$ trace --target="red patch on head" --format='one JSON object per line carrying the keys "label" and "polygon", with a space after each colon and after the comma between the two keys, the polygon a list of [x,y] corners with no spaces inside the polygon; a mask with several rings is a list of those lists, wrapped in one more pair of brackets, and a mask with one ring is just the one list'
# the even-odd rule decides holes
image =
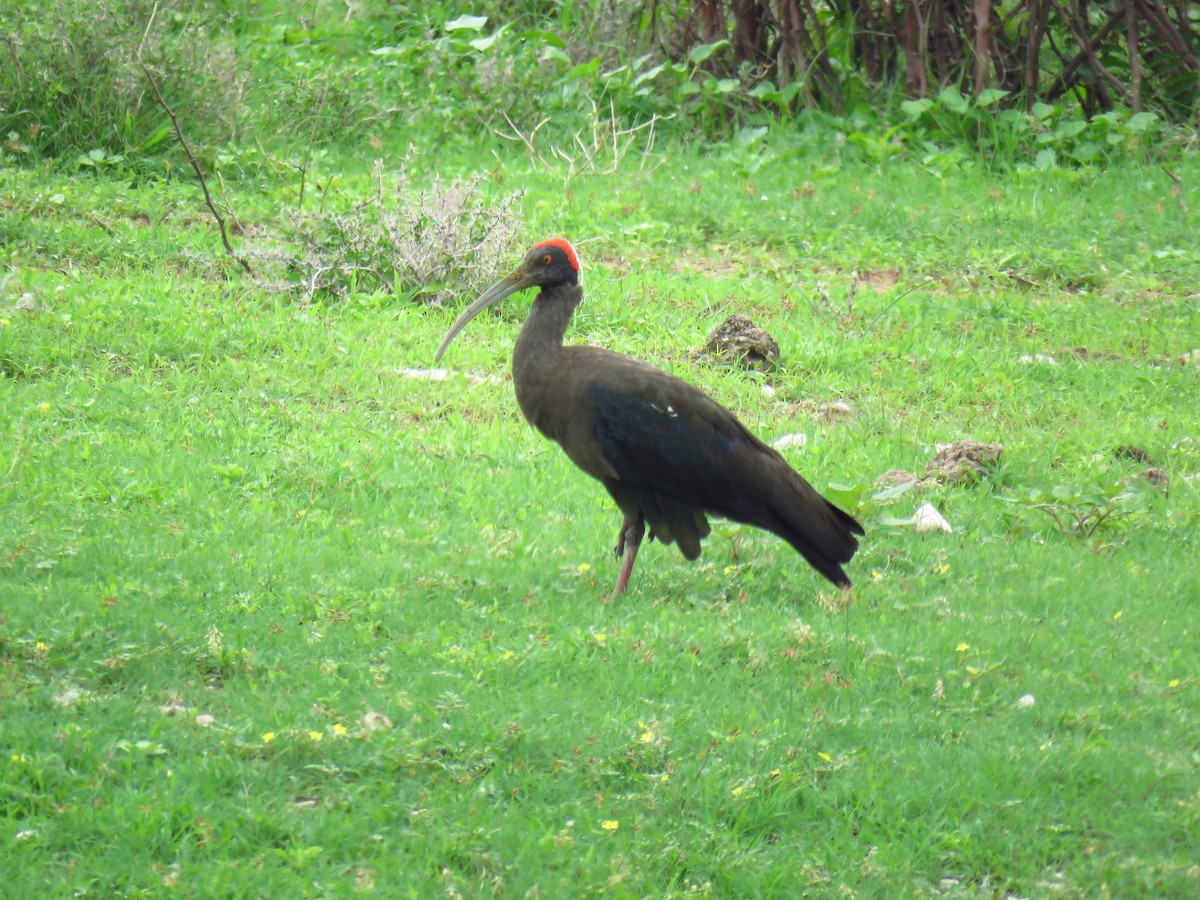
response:
{"label": "red patch on head", "polygon": [[534,249],[545,247],[554,247],[562,251],[566,256],[575,271],[580,273],[581,267],[576,252],[570,243],[566,240],[562,238],[554,238],[539,243],[535,245]]}

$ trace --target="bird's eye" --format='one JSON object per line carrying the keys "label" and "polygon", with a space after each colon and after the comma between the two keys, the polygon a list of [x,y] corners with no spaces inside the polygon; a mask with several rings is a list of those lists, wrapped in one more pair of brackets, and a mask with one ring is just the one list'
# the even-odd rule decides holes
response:
{"label": "bird's eye", "polygon": [[544,265],[550,265],[552,261],[552,256],[549,254],[544,254],[541,259],[541,263]]}

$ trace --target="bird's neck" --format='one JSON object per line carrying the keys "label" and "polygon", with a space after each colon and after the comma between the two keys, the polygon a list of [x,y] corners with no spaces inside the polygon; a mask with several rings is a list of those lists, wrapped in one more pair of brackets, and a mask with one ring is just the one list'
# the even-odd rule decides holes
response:
{"label": "bird's neck", "polygon": [[562,285],[539,292],[517,339],[513,355],[513,376],[518,402],[527,419],[546,434],[548,429],[544,418],[553,406],[548,400],[559,380],[557,372],[563,353],[563,338],[573,312],[582,300],[582,289],[577,285]]}
{"label": "bird's neck", "polygon": [[521,330],[514,349],[513,362],[514,376],[519,378],[522,371],[546,370],[554,368],[562,351],[564,334],[574,311],[582,299],[582,289],[577,285],[561,285],[539,293]]}

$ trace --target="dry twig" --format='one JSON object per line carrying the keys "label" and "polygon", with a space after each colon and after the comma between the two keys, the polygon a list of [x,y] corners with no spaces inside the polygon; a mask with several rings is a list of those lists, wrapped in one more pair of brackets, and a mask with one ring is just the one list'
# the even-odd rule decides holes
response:
{"label": "dry twig", "polygon": [[155,4],[137,53],[137,62],[148,81],[159,104],[169,117],[180,145],[197,176],[201,187],[206,205],[217,222],[224,248],[230,257],[240,264],[247,274],[253,275],[253,270],[247,261],[236,254],[229,241],[225,220],[216,206],[210,194],[205,176],[185,137],[176,112],[169,106],[156,80],[142,59],[142,50],[157,13],[157,4]]}
{"label": "dry twig", "polygon": [[1170,178],[1173,184],[1170,192],[1175,198],[1180,212],[1185,213],[1189,210],[1184,199],[1182,184],[1180,176],[1163,165],[1162,169],[1166,175]]}
{"label": "dry twig", "polygon": [[225,220],[216,206],[210,194],[205,176],[185,137],[176,114],[167,103],[155,79],[144,63],[139,58],[138,63],[150,84],[160,105],[170,118],[178,140],[197,176],[201,187],[206,205],[214,217],[218,225],[223,246],[230,257],[240,264],[247,274],[253,275],[253,270],[247,261],[236,254],[228,238]]}
{"label": "dry twig", "polygon": [[620,124],[611,100],[607,115],[602,114],[594,99],[589,124],[575,131],[566,147],[556,145],[551,147],[549,160],[538,148],[536,142],[537,134],[550,119],[543,119],[527,134],[522,132],[505,113],[505,118],[513,132],[493,131],[499,138],[523,144],[533,159],[547,169],[556,170],[566,166],[565,183],[569,183],[577,177],[614,174],[639,139],[645,139],[639,164],[639,173],[644,171],[648,160],[652,158],[657,123],[674,117],[654,114],[649,120],[627,128]]}

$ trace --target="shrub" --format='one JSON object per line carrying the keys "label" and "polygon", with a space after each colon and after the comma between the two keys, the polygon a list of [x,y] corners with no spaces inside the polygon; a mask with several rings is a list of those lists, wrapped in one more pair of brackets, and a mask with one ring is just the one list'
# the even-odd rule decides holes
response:
{"label": "shrub", "polygon": [[412,189],[407,172],[413,156],[410,150],[390,191],[386,188],[382,161],[374,164],[375,193],[353,205],[348,213],[320,212],[294,215],[287,232],[268,241],[273,247],[260,247],[248,254],[259,262],[259,272],[277,272],[276,289],[298,295],[306,301],[323,298],[345,299],[352,294],[392,294],[436,306],[455,294],[481,292],[513,256],[520,223],[515,206],[520,194],[509,194],[492,203],[481,192],[482,174],[445,183],[435,176],[429,189]]}
{"label": "shrub", "polygon": [[59,0],[30,4],[15,0],[0,0],[0,39],[7,64],[0,66],[0,134],[8,137],[4,148],[13,154],[76,160],[96,150],[104,151],[98,158],[110,159],[147,150],[169,136],[169,125],[137,64],[138,54],[158,71],[164,92],[196,138],[212,142],[238,135],[244,113],[240,99],[250,81],[223,26],[227,16],[216,1],[189,4],[179,1],[160,3],[156,15],[153,0],[98,0],[85,4]]}

